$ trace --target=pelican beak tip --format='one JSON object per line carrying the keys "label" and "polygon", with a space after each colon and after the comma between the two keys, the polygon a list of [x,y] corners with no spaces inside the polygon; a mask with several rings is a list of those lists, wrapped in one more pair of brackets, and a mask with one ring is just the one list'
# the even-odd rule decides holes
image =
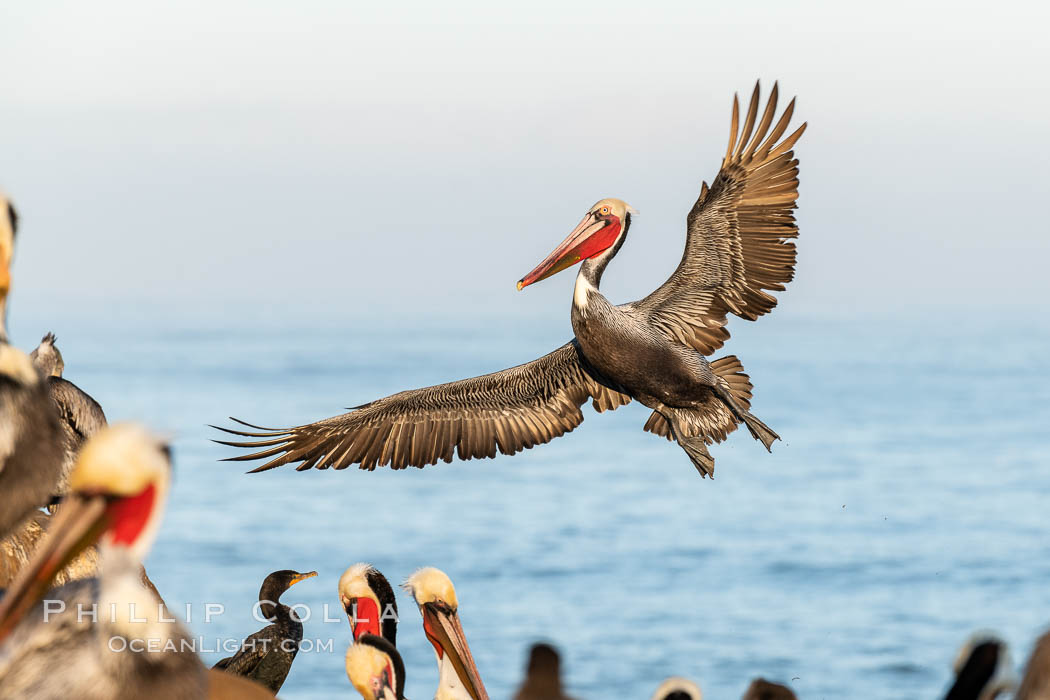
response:
{"label": "pelican beak tip", "polygon": [[517,291],[521,291],[525,285],[524,284],[524,280],[519,280],[516,285]]}

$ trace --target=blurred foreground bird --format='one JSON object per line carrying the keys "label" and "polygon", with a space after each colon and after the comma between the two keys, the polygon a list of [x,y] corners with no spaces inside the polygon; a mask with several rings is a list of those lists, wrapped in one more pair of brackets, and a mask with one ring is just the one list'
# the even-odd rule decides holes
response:
{"label": "blurred foreground bird", "polygon": [[[181,624],[172,619],[140,580],[140,561],[149,549],[159,527],[170,481],[170,461],[167,447],[138,426],[118,425],[100,432],[83,447],[70,479],[71,493],[63,503],[48,534],[0,603],[0,698],[46,700],[162,700],[216,698],[273,698],[272,694],[247,681],[220,673],[210,674],[193,651],[193,642]],[[53,576],[83,548],[97,541],[104,564],[99,578],[79,580],[48,591]]]}
{"label": "blurred foreground bird", "polygon": [[1025,672],[1013,700],[1050,700],[1050,632],[1044,634],[1037,640],[1026,666]]}
{"label": "blurred foreground bird", "polygon": [[418,606],[423,619],[424,632],[434,648],[439,669],[439,682],[435,700],[487,700],[488,696],[473,658],[458,616],[458,599],[452,582],[444,572],[431,566],[417,570],[405,582],[402,587],[410,593]]}
{"label": "blurred foreground bird", "polygon": [[355,640],[366,634],[381,636],[391,644],[396,645],[398,618],[397,604],[393,588],[384,575],[371,565],[366,563],[357,563],[347,568],[339,579],[338,590],[340,602],[348,618]]}
{"label": "blurred foreground bird", "polygon": [[291,586],[300,581],[318,575],[314,571],[302,573],[291,570],[280,570],[270,574],[265,578],[259,593],[259,611],[271,624],[247,637],[242,644],[241,649],[233,656],[222,659],[212,668],[250,679],[275,693],[280,690],[296,657],[303,634],[303,625],[296,613],[288,606],[280,603],[280,597]]}
{"label": "blurred foreground bird", "polygon": [[573,700],[564,693],[562,686],[559,655],[555,648],[547,644],[539,643],[533,645],[530,651],[526,672],[526,677],[515,695],[513,700]]}
{"label": "blurred foreground bird", "polygon": [[1016,685],[1012,662],[1006,643],[994,635],[982,631],[971,636],[960,650],[953,665],[956,678],[945,696],[945,700],[990,700],[1010,692]]}
{"label": "blurred foreground bird", "polygon": [[48,393],[47,385],[28,356],[8,343],[6,329],[6,306],[11,284],[11,266],[18,217],[8,199],[0,193],[0,540],[15,531],[20,522],[38,508],[49,504],[59,492],[63,468],[62,435],[58,417]]}
{"label": "blurred foreground bird", "polygon": [[582,422],[581,406],[590,399],[598,412],[616,408],[635,399],[653,411],[643,429],[678,442],[702,476],[713,475],[714,461],[706,446],[723,440],[742,423],[768,450],[778,435],[750,412],[751,384],[736,356],[707,361],[730,337],[725,328],[729,314],[752,321],[773,310],[778,300],[767,291],[781,291],[794,275],[797,229],[793,213],[798,195],[798,162],[791,151],[806,125],[785,136],[795,107],[793,99],[776,122],[778,91],[776,84],[762,113],[757,83],[741,127],[738,99],[734,98],[729,143],[719,171],[710,188],[704,182],[687,218],[686,247],[679,265],[663,285],[642,300],[616,306],[598,291],[603,272],[624,243],[635,211],[621,199],[599,200],[559,246],[517,285],[520,289],[582,262],[573,293],[570,319],[576,338],[537,360],[488,375],[402,392],[365,404],[348,413],[289,429],[268,429],[237,421],[256,431],[221,429],[253,440],[222,443],[255,451],[231,460],[267,460],[253,472],[299,462],[298,469],[390,466],[395,469],[452,461],[509,454],[547,442],[570,431]]}
{"label": "blurred foreground bird", "polygon": [[405,670],[402,659],[394,645],[381,637],[366,633],[349,646],[345,659],[346,673],[352,684],[365,700],[404,700]]}
{"label": "blurred foreground bird", "polygon": [[[39,543],[42,541],[55,517],[45,512],[36,512],[24,519],[5,537],[0,540],[0,590],[9,587],[21,569],[27,565]],[[99,555],[96,547],[90,546],[77,555],[70,563],[56,574],[52,586],[59,586],[74,580],[93,577],[98,574]]]}

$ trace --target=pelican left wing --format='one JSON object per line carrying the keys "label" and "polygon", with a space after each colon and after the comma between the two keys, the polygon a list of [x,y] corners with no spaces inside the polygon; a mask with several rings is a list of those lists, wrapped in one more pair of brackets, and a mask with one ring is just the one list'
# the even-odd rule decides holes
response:
{"label": "pelican left wing", "polygon": [[574,429],[584,420],[580,408],[589,398],[599,412],[627,404],[631,399],[611,386],[587,364],[574,340],[537,360],[495,373],[426,388],[405,391],[365,405],[345,414],[286,430],[273,430],[238,422],[264,432],[247,432],[214,426],[226,433],[260,439],[240,442],[216,441],[223,445],[260,450],[224,461],[270,460],[251,471],[256,472],[298,462],[297,470],[334,468],[343,469],[355,463],[367,471],[389,464],[392,468],[421,467],[443,460],[495,457],[497,453],[510,454],[545,443]]}
{"label": "pelican left wing", "polygon": [[669,279],[649,296],[627,306],[644,314],[667,335],[709,356],[730,337],[724,327],[729,313],[752,321],[773,309],[778,301],[766,291],[782,291],[793,276],[796,252],[793,240],[799,234],[793,214],[797,202],[798,164],[791,149],[805,130],[805,123],[779,143],[793,115],[794,99],[771,130],[776,110],[778,89],[775,84],[758,125],[759,87],[756,83],[742,130],[739,130],[739,101],[734,97],[731,133],[723,164],[710,189],[704,182],[698,199],[687,217],[687,239],[682,261]]}

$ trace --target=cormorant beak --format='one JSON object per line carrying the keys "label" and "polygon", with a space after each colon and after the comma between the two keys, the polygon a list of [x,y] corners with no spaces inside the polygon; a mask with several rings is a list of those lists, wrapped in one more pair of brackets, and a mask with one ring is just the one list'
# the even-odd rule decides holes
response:
{"label": "cormorant beak", "polygon": [[99,539],[110,523],[109,499],[101,495],[89,495],[74,493],[65,499],[51,522],[47,536],[37,548],[32,558],[21,571],[0,602],[0,642],[8,635],[31,607],[44,597],[56,575],[82,551]]}
{"label": "cormorant beak", "polygon": [[533,270],[516,283],[519,291],[526,286],[547,278],[583,260],[598,254],[612,245],[620,233],[621,227],[619,219],[615,216],[601,217],[595,212],[591,210],[559,246]]}
{"label": "cormorant beak", "polygon": [[463,685],[474,700],[488,700],[488,696],[472,656],[456,611],[441,603],[430,602],[421,606],[425,632],[439,654],[447,654]]}
{"label": "cormorant beak", "polygon": [[294,584],[306,579],[318,576],[316,571],[312,571],[310,572],[302,573],[292,578],[289,584],[289,587]]}

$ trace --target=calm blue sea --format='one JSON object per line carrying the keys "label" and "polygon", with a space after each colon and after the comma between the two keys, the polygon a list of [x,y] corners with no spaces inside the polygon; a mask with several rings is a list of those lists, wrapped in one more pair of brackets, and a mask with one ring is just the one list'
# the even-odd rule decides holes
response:
{"label": "calm blue sea", "polygon": [[[580,698],[645,698],[668,674],[691,676],[711,698],[736,698],[757,674],[789,683],[802,698],[934,698],[946,688],[955,651],[973,630],[991,627],[1011,642],[1018,665],[1050,620],[1050,460],[1046,453],[1050,419],[1049,328],[980,314],[857,321],[778,313],[754,325],[736,320],[725,352],[739,355],[757,388],[753,411],[783,436],[770,455],[741,430],[715,449],[716,479],[701,480],[680,448],[640,431],[649,411],[634,405],[600,416],[587,407],[585,424],[568,436],[517,456],[394,472],[280,470],[246,476],[243,464],[217,462],[235,451],[209,442],[229,414],[274,427],[309,422],[394,391],[495,370],[537,357],[564,341],[571,331],[565,314],[533,322],[471,318],[304,319],[276,313],[241,322],[233,308],[225,319],[40,319],[14,314],[12,340],[28,350],[47,329],[57,332],[69,378],[100,400],[111,421],[135,419],[174,437],[176,473],[165,524],[146,567],[172,608],[192,607],[191,630],[210,648],[258,629],[250,607],[267,572],[283,568],[319,571],[319,577],[294,586],[284,600],[310,606],[306,637],[333,649],[300,653],[281,695],[289,700],[351,696],[342,661],[350,631],[344,620],[323,622],[325,603],[338,619],[337,578],[348,564],[370,560],[396,584],[418,566],[436,565],[450,574],[459,592],[462,622],[492,697],[511,696],[532,640],[550,640],[562,650],[568,687]],[[434,658],[411,600],[401,593],[400,649],[406,659],[409,697],[431,697],[437,680]],[[226,607],[207,624],[202,620],[208,602]],[[209,664],[225,654],[207,651]]]}

